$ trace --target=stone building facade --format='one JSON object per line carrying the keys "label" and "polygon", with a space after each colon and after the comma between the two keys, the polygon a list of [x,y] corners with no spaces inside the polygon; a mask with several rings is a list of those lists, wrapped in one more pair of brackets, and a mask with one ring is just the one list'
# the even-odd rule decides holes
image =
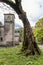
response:
{"label": "stone building facade", "polygon": [[17,35],[18,36],[14,35],[17,33],[15,33],[14,24],[14,18],[15,20],[14,14],[4,14],[4,27],[0,21],[0,46],[16,46],[14,45],[19,44],[19,36]]}

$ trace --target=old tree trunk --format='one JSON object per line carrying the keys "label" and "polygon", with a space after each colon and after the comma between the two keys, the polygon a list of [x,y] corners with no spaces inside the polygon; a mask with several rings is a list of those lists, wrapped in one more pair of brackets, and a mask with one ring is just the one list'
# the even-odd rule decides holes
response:
{"label": "old tree trunk", "polygon": [[21,0],[15,0],[15,3],[9,0],[0,0],[2,2],[4,2],[9,5],[15,10],[19,17],[19,19],[21,19],[23,23],[24,27],[24,41],[22,47],[22,52],[24,52],[25,50],[26,55],[33,54],[33,55],[37,54],[41,54],[40,53],[39,47],[38,47],[33,34],[30,24],[27,18],[26,14],[23,10],[21,4]]}

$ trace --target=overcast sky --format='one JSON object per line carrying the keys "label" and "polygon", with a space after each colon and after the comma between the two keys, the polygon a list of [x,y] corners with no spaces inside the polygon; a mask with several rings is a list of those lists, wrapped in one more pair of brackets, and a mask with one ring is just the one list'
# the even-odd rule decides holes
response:
{"label": "overcast sky", "polygon": [[[24,10],[27,14],[28,19],[32,27],[33,26],[34,26],[36,22],[37,22],[39,18],[43,17],[43,0],[22,0],[22,6]],[[16,13],[13,11],[6,9],[7,10],[2,10],[4,9],[0,7],[0,21],[4,23],[4,18],[3,14],[6,13],[11,13],[9,12],[14,13],[15,13],[15,22],[21,26],[23,26],[22,21],[21,23],[21,19],[20,21]],[[0,6],[3,6],[1,3]],[[5,7],[4,6],[4,8],[5,8]]]}

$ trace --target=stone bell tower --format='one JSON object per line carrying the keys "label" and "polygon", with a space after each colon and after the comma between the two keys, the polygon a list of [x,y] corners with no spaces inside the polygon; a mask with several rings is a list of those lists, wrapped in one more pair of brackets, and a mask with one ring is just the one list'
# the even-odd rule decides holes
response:
{"label": "stone bell tower", "polygon": [[14,44],[14,14],[4,14],[4,31],[5,35],[4,33],[5,39],[4,37],[5,43],[5,44],[9,46],[13,46]]}

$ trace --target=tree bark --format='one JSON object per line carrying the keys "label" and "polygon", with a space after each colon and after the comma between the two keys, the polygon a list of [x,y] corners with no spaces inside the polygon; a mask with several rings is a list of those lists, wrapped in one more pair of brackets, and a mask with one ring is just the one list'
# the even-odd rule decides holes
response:
{"label": "tree bark", "polygon": [[32,29],[29,22],[27,18],[26,13],[22,14],[20,14],[19,18],[23,21],[24,27],[24,40],[22,48],[22,52],[25,51],[26,51],[26,55],[33,54],[31,55],[40,54],[40,51],[38,46],[36,42],[33,34]]}
{"label": "tree bark", "polygon": [[7,4],[10,5],[16,12],[21,20],[22,20],[24,27],[24,41],[22,47],[22,52],[24,52],[25,50],[26,55],[33,54],[33,55],[38,54],[40,54],[40,51],[38,46],[36,42],[33,34],[32,29],[28,20],[26,14],[23,10],[21,4],[21,0],[15,0],[16,3],[13,3],[8,0],[4,1],[6,0],[2,0]]}

